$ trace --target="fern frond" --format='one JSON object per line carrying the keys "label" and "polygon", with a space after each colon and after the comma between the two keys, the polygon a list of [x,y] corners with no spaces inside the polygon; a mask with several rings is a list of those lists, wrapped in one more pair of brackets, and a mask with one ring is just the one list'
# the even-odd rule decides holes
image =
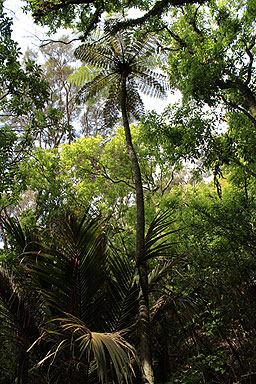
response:
{"label": "fern frond", "polygon": [[105,72],[101,72],[93,79],[94,80],[85,84],[81,91],[84,101],[87,101],[101,93],[104,88],[108,86],[108,85],[111,81],[111,77],[113,77],[113,73],[106,74],[108,73]]}
{"label": "fern frond", "polygon": [[142,68],[137,68],[136,73],[136,82],[138,87],[141,92],[148,96],[156,98],[165,98],[166,96],[166,91],[165,87],[162,83],[162,81],[159,81],[157,77],[152,74],[149,73]]}
{"label": "fern frond", "polygon": [[115,62],[116,64],[116,58],[112,51],[110,47],[106,46],[102,43],[98,44],[84,44],[79,47],[75,50],[75,56],[80,60],[94,67],[96,67],[107,70],[111,70],[111,67],[112,69]]}
{"label": "fern frond", "polygon": [[167,83],[166,77],[150,69],[156,67],[157,47],[157,39],[152,35],[144,32],[135,34],[133,31],[122,31],[117,35],[106,34],[107,36],[94,44],[90,43],[82,44],[75,52],[76,56],[90,66],[99,68],[100,72],[96,76],[91,78],[87,77],[88,81],[84,82],[85,78],[83,72],[71,76],[76,82],[84,85],[80,93],[83,101],[94,99],[105,89],[105,104],[103,109],[104,119],[106,127],[112,127],[119,117],[120,103],[120,87],[122,75],[126,76],[127,97],[126,102],[128,115],[139,120],[144,112],[143,104],[140,96],[139,91],[149,96],[157,98],[166,98]]}
{"label": "fern frond", "polygon": [[127,86],[127,111],[129,115],[133,116],[136,120],[140,120],[144,113],[144,105],[139,93],[137,90],[135,84],[134,86],[132,82],[129,82]]}
{"label": "fern frond", "polygon": [[93,81],[93,80],[99,72],[100,71],[91,66],[87,65],[88,66],[82,66],[79,68],[72,74],[68,77],[68,81],[73,85],[80,86],[84,85],[85,83]]}

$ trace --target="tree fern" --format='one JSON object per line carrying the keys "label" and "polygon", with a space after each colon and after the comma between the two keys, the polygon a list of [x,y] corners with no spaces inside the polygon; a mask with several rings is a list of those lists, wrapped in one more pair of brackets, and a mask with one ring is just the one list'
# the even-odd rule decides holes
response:
{"label": "tree fern", "polygon": [[75,52],[75,56],[87,64],[83,66],[68,78],[71,82],[82,86],[81,93],[81,100],[86,101],[90,99],[105,90],[106,94],[106,99],[104,109],[104,118],[107,126],[113,126],[120,116],[121,109],[120,105],[121,77],[123,72],[126,72],[127,78],[127,111],[129,115],[139,121],[144,112],[143,103],[139,93],[140,92],[150,96],[159,98],[166,97],[167,84],[166,77],[151,69],[156,66],[157,46],[157,42],[155,38],[149,34],[141,34],[135,37],[132,32],[124,31],[117,36],[113,36],[109,33],[106,37],[94,42],[86,43],[77,48]]}

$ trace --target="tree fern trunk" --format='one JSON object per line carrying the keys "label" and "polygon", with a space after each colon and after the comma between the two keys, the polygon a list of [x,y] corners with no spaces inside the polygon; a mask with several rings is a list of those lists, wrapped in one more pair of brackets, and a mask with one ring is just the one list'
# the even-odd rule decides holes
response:
{"label": "tree fern trunk", "polygon": [[27,354],[26,350],[22,350],[20,353],[17,370],[17,375],[16,381],[17,379],[17,384],[28,384],[29,381],[28,376],[28,362],[29,364],[28,357],[28,352]]}
{"label": "tree fern trunk", "polygon": [[141,295],[139,303],[140,340],[140,359],[142,367],[144,383],[154,384],[154,379],[152,365],[149,320],[148,284],[148,266],[146,261],[143,261],[144,240],[145,234],[145,225],[144,202],[143,190],[140,167],[138,161],[136,153],[133,146],[127,113],[126,104],[126,81],[127,75],[123,72],[121,83],[121,106],[122,116],[125,133],[127,149],[129,154],[135,179],[136,199],[136,208],[137,212],[136,223],[136,258],[139,274],[139,279],[141,291]]}

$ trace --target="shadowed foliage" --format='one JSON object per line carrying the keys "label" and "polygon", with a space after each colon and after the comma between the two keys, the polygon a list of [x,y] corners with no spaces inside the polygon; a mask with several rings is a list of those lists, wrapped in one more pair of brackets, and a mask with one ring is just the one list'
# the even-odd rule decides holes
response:
{"label": "shadowed foliage", "polygon": [[[22,383],[29,383],[35,373],[40,369],[42,380],[59,383],[84,382],[92,383],[97,382],[107,383],[111,379],[113,383],[130,383],[133,379],[133,370],[137,360],[134,345],[138,344],[138,325],[139,299],[142,293],[139,287],[135,260],[125,253],[108,246],[106,220],[99,218],[91,218],[88,214],[82,215],[71,213],[64,216],[52,224],[49,232],[44,231],[39,242],[39,236],[24,228],[14,219],[5,220],[4,225],[18,257],[19,262],[13,278],[2,268],[0,272],[0,318],[6,329],[2,328],[2,341],[11,336],[17,344],[18,352],[18,371],[16,375]],[[155,219],[149,229],[145,244],[145,257],[149,259],[158,255],[163,258],[169,254],[172,245],[167,242],[169,222],[167,212]],[[152,270],[149,289],[153,291],[164,276],[169,273],[175,260],[165,262]],[[35,363],[38,370],[29,373]]]}

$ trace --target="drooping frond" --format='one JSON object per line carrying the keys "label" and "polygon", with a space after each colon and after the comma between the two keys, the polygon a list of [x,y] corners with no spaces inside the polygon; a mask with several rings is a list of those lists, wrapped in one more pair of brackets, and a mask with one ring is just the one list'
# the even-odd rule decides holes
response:
{"label": "drooping frond", "polygon": [[144,105],[140,95],[138,91],[132,81],[130,81],[127,86],[127,109],[128,115],[133,116],[136,120],[140,120],[144,113]]}
{"label": "drooping frond", "polygon": [[115,99],[109,98],[108,98],[105,103],[104,105],[103,112],[103,116],[106,129],[109,128],[113,127],[120,117],[120,111],[117,104]]}
{"label": "drooping frond", "polygon": [[166,277],[167,277],[169,273],[173,270],[173,266],[179,262],[181,260],[177,257],[175,258],[174,258],[170,261],[166,261],[165,263],[156,265],[149,274],[148,278],[149,286],[149,290],[151,293],[154,289],[154,287]]}
{"label": "drooping frond", "polygon": [[37,238],[36,234],[32,231],[26,228],[22,228],[21,224],[17,219],[13,218],[1,218],[1,220],[3,227],[7,234],[11,237],[12,243],[16,249],[21,254],[26,251],[37,248],[36,244]]}
{"label": "drooping frond", "polygon": [[96,368],[99,380],[103,384],[108,384],[111,376],[114,383],[119,384],[124,383],[128,384],[132,382],[132,372],[133,374],[132,363],[137,360],[134,348],[123,338],[120,332],[110,333],[91,332],[83,321],[67,313],[63,317],[54,319],[44,326],[44,338],[48,339],[52,342],[56,340],[55,347],[52,352],[45,356],[39,364],[43,363],[48,359],[54,360],[59,353],[67,350],[71,351],[72,358],[85,365],[88,364],[88,376]]}

